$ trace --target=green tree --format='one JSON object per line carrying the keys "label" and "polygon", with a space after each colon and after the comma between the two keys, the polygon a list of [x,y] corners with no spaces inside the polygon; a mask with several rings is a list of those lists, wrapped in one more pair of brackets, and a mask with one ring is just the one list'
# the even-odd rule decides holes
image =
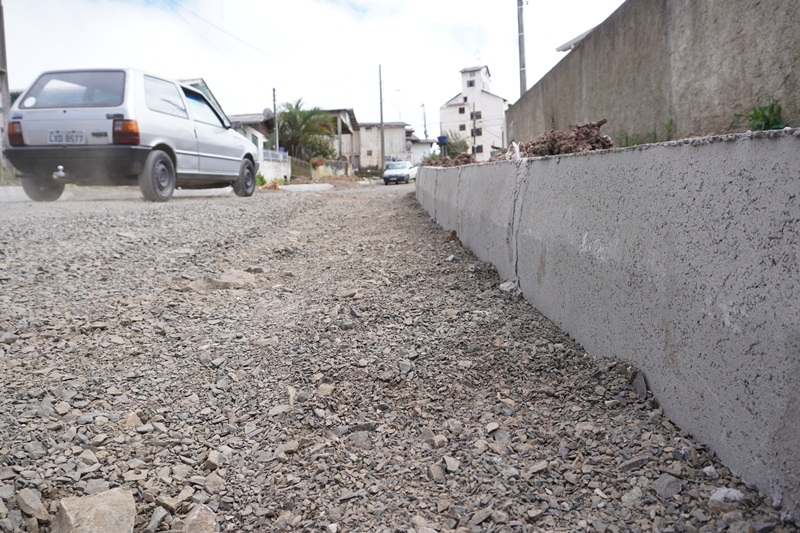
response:
{"label": "green tree", "polygon": [[458,132],[451,130],[447,132],[448,140],[446,147],[446,152],[447,156],[452,158],[462,153],[468,152],[470,148],[466,139],[461,136]]}
{"label": "green tree", "polygon": [[318,156],[326,156],[324,150],[320,153],[321,149],[326,146],[332,149],[330,140],[334,131],[334,122],[330,114],[317,107],[307,109],[303,108],[302,99],[298,99],[296,102],[283,104],[279,117],[279,127],[280,141],[290,156],[306,160]]}
{"label": "green tree", "polygon": [[310,138],[305,148],[309,158],[322,157],[325,159],[336,159],[336,151],[333,145],[333,138],[330,136],[325,136],[317,135]]}

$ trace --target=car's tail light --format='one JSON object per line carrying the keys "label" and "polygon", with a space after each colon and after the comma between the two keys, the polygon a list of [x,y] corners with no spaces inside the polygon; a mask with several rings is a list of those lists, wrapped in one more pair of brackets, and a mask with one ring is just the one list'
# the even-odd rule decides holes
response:
{"label": "car's tail light", "polygon": [[24,146],[24,141],[22,133],[22,127],[20,122],[10,122],[8,125],[8,138],[10,146],[17,147]]}
{"label": "car's tail light", "polygon": [[113,123],[113,144],[130,145],[139,145],[140,139],[138,125],[137,121],[133,120],[116,119]]}

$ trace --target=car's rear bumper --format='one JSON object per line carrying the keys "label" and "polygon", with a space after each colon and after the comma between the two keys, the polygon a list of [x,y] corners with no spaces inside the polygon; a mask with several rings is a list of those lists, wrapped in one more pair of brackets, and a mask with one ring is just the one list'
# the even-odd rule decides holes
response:
{"label": "car's rear bumper", "polygon": [[24,174],[42,177],[50,177],[61,165],[65,174],[63,181],[77,183],[96,180],[107,181],[116,178],[135,176],[141,172],[150,149],[142,146],[44,146],[7,147],[5,154],[17,170]]}

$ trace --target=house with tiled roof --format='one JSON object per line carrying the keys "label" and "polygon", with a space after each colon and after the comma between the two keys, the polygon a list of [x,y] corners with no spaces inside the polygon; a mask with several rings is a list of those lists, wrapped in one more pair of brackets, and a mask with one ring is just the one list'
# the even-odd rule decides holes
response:
{"label": "house with tiled roof", "polygon": [[268,182],[276,180],[288,180],[291,176],[291,166],[287,155],[275,150],[271,143],[275,125],[274,117],[268,117],[261,113],[255,114],[247,114],[229,115],[229,119],[237,131],[247,138],[258,148],[259,158],[259,174]]}

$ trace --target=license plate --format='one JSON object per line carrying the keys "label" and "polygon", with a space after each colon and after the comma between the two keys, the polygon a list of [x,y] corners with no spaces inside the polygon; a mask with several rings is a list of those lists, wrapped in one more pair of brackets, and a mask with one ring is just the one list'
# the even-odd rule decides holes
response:
{"label": "license plate", "polygon": [[84,131],[49,131],[48,143],[53,144],[86,144]]}

